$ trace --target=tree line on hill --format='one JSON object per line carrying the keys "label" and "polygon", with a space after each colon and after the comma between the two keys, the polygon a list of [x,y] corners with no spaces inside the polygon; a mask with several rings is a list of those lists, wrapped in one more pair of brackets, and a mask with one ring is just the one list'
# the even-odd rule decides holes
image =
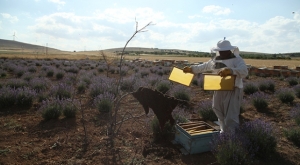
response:
{"label": "tree line on hill", "polygon": [[[138,56],[141,54],[163,55],[175,55],[179,56],[198,57],[211,57],[211,54],[206,52],[190,51],[155,51],[151,52],[137,51],[125,51],[125,54],[130,55],[134,55]],[[282,53],[276,54],[272,54],[254,53],[240,53],[240,56],[244,58],[245,59],[281,59],[290,60],[292,56],[293,57],[300,57],[300,53],[286,53],[280,54]]]}

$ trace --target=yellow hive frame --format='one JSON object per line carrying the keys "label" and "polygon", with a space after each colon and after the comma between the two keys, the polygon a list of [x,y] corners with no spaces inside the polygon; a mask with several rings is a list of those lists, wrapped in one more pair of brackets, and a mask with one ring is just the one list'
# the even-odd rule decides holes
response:
{"label": "yellow hive frame", "polygon": [[171,80],[178,83],[188,86],[189,86],[194,76],[194,74],[188,73],[184,73],[183,70],[179,69],[180,68],[173,67],[172,71],[169,77],[169,80]]}
{"label": "yellow hive frame", "polygon": [[204,74],[204,87],[203,85],[204,90],[233,90],[235,86],[235,80],[236,76],[235,75],[223,77],[219,76],[221,75],[213,74]]}

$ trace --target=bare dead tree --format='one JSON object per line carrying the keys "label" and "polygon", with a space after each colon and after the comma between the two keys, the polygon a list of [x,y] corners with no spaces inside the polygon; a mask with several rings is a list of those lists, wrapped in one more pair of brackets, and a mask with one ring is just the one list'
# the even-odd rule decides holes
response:
{"label": "bare dead tree", "polygon": [[[123,99],[131,93],[127,93],[123,95],[120,95],[120,91],[119,91],[122,80],[123,75],[122,74],[122,70],[123,62],[125,54],[125,50],[130,41],[136,36],[136,34],[147,31],[146,28],[151,25],[153,24],[150,22],[141,28],[139,30],[138,26],[138,22],[136,20],[136,27],[135,31],[128,41],[126,43],[124,47],[120,56],[119,63],[119,78],[117,82],[117,96],[115,100],[114,101],[114,106],[113,111],[110,111],[109,118],[110,116],[109,122],[110,120],[107,130],[107,134],[110,138],[112,142],[115,136],[118,132],[121,126],[124,121],[128,120],[129,119],[125,119],[125,114],[121,122],[117,122],[117,118],[118,112],[120,108],[122,99]],[[132,115],[129,115],[131,119],[136,118]],[[117,124],[120,124],[119,128],[118,126],[117,128]]]}

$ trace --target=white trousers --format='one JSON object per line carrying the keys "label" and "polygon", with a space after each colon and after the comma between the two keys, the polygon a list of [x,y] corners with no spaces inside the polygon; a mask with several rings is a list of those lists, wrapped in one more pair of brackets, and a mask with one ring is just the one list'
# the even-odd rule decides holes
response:
{"label": "white trousers", "polygon": [[215,91],[213,95],[213,101],[212,106],[213,110],[218,118],[219,123],[220,125],[221,133],[224,131],[233,131],[239,126],[239,122],[240,108],[243,96],[243,89],[239,88],[235,88],[234,90],[230,91]]}

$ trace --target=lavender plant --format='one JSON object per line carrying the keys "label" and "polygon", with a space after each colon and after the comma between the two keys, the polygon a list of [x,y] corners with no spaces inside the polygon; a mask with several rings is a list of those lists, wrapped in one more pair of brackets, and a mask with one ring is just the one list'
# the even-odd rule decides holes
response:
{"label": "lavender plant", "polygon": [[28,69],[29,72],[34,73],[37,71],[37,67],[35,66],[29,66]]}
{"label": "lavender plant", "polygon": [[26,67],[25,70],[23,66],[18,66],[14,69],[14,73],[17,77],[21,77],[25,72],[26,69],[27,71]]}
{"label": "lavender plant", "polygon": [[275,132],[273,127],[271,124],[261,120],[257,119],[257,120],[246,122],[240,126],[237,132],[241,133],[247,137],[250,141],[250,146],[247,147],[250,148],[257,147],[257,151],[255,152],[255,156],[263,159],[268,157],[270,153],[274,153],[275,151],[277,142],[275,136],[276,132]]}
{"label": "lavender plant", "polygon": [[171,95],[172,95],[177,99],[186,101],[190,101],[190,96],[191,90],[190,92],[189,88],[187,88],[181,85],[175,85],[171,90]]}
{"label": "lavender plant", "polygon": [[159,82],[156,86],[156,90],[157,90],[162,93],[165,94],[169,91],[171,87],[169,82],[165,81],[163,81]]}
{"label": "lavender plant", "polygon": [[284,134],[287,139],[291,141],[298,147],[300,147],[300,128],[298,127],[290,129],[288,129],[284,130]]}
{"label": "lavender plant", "polygon": [[295,120],[295,121],[300,127],[300,104],[296,104],[291,110],[290,114],[291,118]]}
{"label": "lavender plant", "polygon": [[65,71],[61,70],[59,70],[57,71],[55,77],[56,75],[56,79],[60,80],[61,79],[64,77],[65,73]]}
{"label": "lavender plant", "polygon": [[53,119],[58,119],[61,115],[62,111],[61,113],[61,107],[59,102],[60,101],[54,98],[49,98],[51,99],[48,99],[42,102],[40,109],[39,107],[39,112],[41,113],[43,118],[47,121]]}
{"label": "lavender plant", "polygon": [[21,79],[10,79],[6,82],[6,86],[13,88],[20,88],[28,86],[28,84],[25,80]]}
{"label": "lavender plant", "polygon": [[29,88],[19,88],[18,90],[17,88],[16,95],[16,105],[20,107],[30,108],[32,105],[36,95],[36,92],[32,90]]}
{"label": "lavender plant", "polygon": [[196,113],[197,113],[205,120],[213,121],[217,121],[218,119],[216,115],[213,110],[212,105],[212,100],[204,100],[206,101],[201,101],[197,106]]}
{"label": "lavender plant", "polygon": [[81,94],[85,93],[86,89],[87,89],[87,85],[86,82],[82,81],[79,81],[78,85],[77,83],[77,92]]}
{"label": "lavender plant", "polygon": [[184,123],[188,122],[189,117],[189,113],[185,111],[185,109],[177,107],[173,110],[172,115],[173,117],[177,124],[178,123]]}
{"label": "lavender plant", "polygon": [[44,78],[40,78],[36,77],[32,79],[29,82],[29,86],[33,89],[38,93],[46,90],[47,89],[48,89],[50,83],[48,79]]}
{"label": "lavender plant", "polygon": [[261,111],[265,110],[268,106],[268,99],[269,99],[268,95],[265,94],[261,92],[257,92],[251,95],[250,96],[251,101],[253,105],[256,109],[257,111]]}
{"label": "lavender plant", "polygon": [[72,94],[73,88],[65,83],[59,83],[51,87],[50,91],[50,95],[59,99],[60,100],[64,98],[71,98]]}
{"label": "lavender plant", "polygon": [[3,78],[7,76],[7,72],[4,70],[0,69],[0,78]]}
{"label": "lavender plant", "polygon": [[113,103],[115,98],[114,94],[106,92],[102,94],[101,94],[94,98],[94,104],[97,108],[100,113],[102,112],[106,113],[111,111],[113,108]]}
{"label": "lavender plant", "polygon": [[90,92],[89,92],[91,97],[95,97],[106,92],[108,92],[116,95],[117,88],[116,85],[115,80],[111,78],[105,77],[95,77],[92,79],[92,83],[89,88]]}
{"label": "lavender plant", "polygon": [[299,98],[300,98],[300,85],[295,85],[297,86],[293,87],[295,95]]}
{"label": "lavender plant", "polygon": [[0,88],[0,110],[3,111],[5,110],[5,108],[13,106],[15,103],[16,94],[16,90],[12,88],[8,87],[4,87]]}
{"label": "lavender plant", "polygon": [[175,130],[174,126],[171,125],[169,121],[165,124],[163,129],[160,128],[160,125],[158,120],[157,117],[154,117],[150,124],[151,125],[151,129],[153,132],[153,138],[154,142],[163,141],[169,141],[173,139],[174,138],[174,134]]}
{"label": "lavender plant", "polygon": [[213,136],[211,143],[211,149],[216,158],[218,163],[222,165],[248,165],[255,164],[256,161],[254,159],[255,148],[251,148],[250,140],[244,135],[239,133],[229,132],[224,132],[224,133],[216,135]]}
{"label": "lavender plant", "polygon": [[28,82],[29,81],[35,76],[35,75],[30,72],[25,72],[22,77],[22,79],[23,79]]}
{"label": "lavender plant", "polygon": [[133,92],[137,77],[133,76],[126,78],[123,79],[120,85],[120,89],[125,92]]}
{"label": "lavender plant", "polygon": [[64,99],[60,101],[60,104],[63,115],[67,118],[73,118],[75,117],[78,110],[77,106],[78,108],[79,106],[79,102],[76,100],[66,99]]}
{"label": "lavender plant", "polygon": [[257,85],[253,84],[255,83],[249,82],[244,84],[244,89],[243,90],[245,94],[250,95],[258,91],[258,89]]}
{"label": "lavender plant", "polygon": [[295,99],[293,91],[289,88],[281,88],[281,89],[276,92],[278,93],[276,93],[278,98],[280,99],[282,103],[292,103],[294,100]]}
{"label": "lavender plant", "polygon": [[299,78],[293,77],[289,77],[285,80],[290,84],[288,85],[293,86],[298,85],[299,80],[297,79]]}

